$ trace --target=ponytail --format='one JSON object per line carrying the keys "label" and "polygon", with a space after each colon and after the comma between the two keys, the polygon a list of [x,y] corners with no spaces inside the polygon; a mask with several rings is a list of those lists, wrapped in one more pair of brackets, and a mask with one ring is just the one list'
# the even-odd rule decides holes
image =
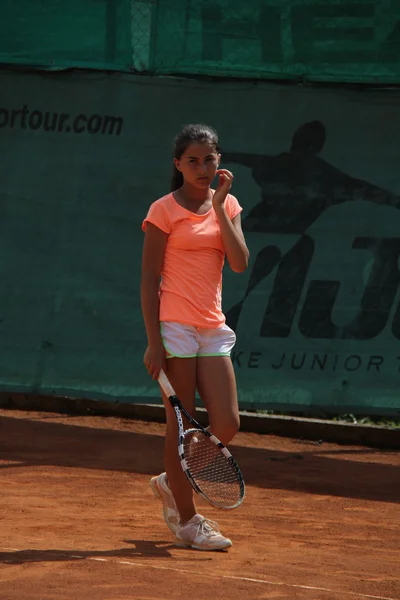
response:
{"label": "ponytail", "polygon": [[175,165],[173,167],[173,172],[171,180],[171,190],[169,191],[173,192],[177,190],[183,186],[184,180],[182,172],[177,169]]}

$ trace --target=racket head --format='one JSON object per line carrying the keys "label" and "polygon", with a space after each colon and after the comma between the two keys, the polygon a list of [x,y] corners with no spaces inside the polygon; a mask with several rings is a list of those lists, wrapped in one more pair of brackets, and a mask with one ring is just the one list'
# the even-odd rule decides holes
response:
{"label": "racket head", "polygon": [[227,448],[206,430],[195,428],[184,431],[182,443],[182,449],[184,470],[195,491],[201,495],[212,505],[227,510],[237,508],[244,499],[245,491],[244,481],[238,465]]}

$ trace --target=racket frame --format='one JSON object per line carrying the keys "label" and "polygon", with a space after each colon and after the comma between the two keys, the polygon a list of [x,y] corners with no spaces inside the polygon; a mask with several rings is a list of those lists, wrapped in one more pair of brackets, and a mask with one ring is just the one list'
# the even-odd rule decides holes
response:
{"label": "racket frame", "polygon": [[[242,474],[238,465],[230,452],[220,440],[205,428],[195,419],[186,410],[182,405],[166,375],[162,369],[159,375],[158,381],[165,394],[174,410],[178,426],[178,452],[182,469],[196,493],[202,496],[207,502],[216,507],[226,510],[230,510],[238,507],[242,502],[245,496],[245,486]],[[236,472],[240,490],[240,498],[237,503],[229,507],[223,506],[213,501],[203,493],[192,476],[184,454],[184,439],[187,434],[194,431],[200,431],[210,439],[219,449],[230,463]],[[183,414],[190,424],[193,425],[193,429],[185,430],[183,422],[182,416]]]}

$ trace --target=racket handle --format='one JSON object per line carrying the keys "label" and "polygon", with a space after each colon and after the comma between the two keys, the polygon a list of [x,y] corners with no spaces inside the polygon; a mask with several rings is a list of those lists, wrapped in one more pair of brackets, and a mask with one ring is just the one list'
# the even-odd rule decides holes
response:
{"label": "racket handle", "polygon": [[165,373],[162,369],[159,374],[158,381],[162,389],[167,397],[168,398],[174,397],[176,394]]}

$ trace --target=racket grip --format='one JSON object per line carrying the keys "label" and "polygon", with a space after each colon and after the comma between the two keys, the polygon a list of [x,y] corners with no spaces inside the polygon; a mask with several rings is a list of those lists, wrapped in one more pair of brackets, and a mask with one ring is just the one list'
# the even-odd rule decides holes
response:
{"label": "racket grip", "polygon": [[162,389],[167,397],[168,398],[174,397],[176,394],[165,373],[162,369],[159,374],[158,381]]}

